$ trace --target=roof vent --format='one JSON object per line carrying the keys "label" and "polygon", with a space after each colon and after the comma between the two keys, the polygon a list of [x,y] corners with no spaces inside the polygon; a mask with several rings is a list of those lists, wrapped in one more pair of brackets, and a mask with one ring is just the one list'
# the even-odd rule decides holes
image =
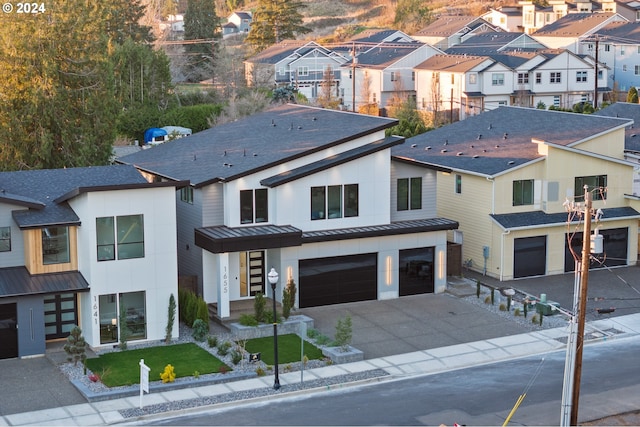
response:
{"label": "roof vent", "polygon": [[503,138],[504,139],[506,140],[508,136],[508,133],[504,133]]}
{"label": "roof vent", "polygon": [[303,128],[300,124],[297,128],[299,130],[301,130]]}
{"label": "roof vent", "polygon": [[196,161],[197,159],[197,157],[195,153],[193,156],[193,161]]}
{"label": "roof vent", "polygon": [[430,146],[427,146],[426,145],[425,150],[429,150],[433,147]]}
{"label": "roof vent", "polygon": [[446,149],[442,149],[441,152],[441,153],[445,153],[448,151]]}
{"label": "roof vent", "polygon": [[445,140],[444,144],[445,146],[448,145],[448,140],[449,139]]}
{"label": "roof vent", "polygon": [[254,158],[255,157],[259,155],[257,153],[253,153]]}
{"label": "roof vent", "polygon": [[470,148],[472,148],[473,150],[474,146],[473,143],[472,145],[471,143]]}
{"label": "roof vent", "polygon": [[508,165],[512,165],[516,162],[512,161],[508,161],[507,165],[508,163]]}
{"label": "roof vent", "polygon": [[629,136],[633,137],[636,137],[636,134],[632,134]]}
{"label": "roof vent", "polygon": [[477,158],[480,156],[476,154],[477,155],[473,155],[472,158],[476,159]]}
{"label": "roof vent", "polygon": [[275,127],[276,125],[274,121],[274,119],[272,119],[271,124],[272,127]]}
{"label": "roof vent", "polygon": [[496,143],[495,148],[499,148],[501,147],[497,144]]}
{"label": "roof vent", "polygon": [[312,119],[312,121],[316,121],[318,119],[314,116]]}
{"label": "roof vent", "polygon": [[455,155],[460,156],[464,155],[463,154],[463,152],[459,152]]}
{"label": "roof vent", "polygon": [[488,126],[488,129],[491,130],[492,129],[492,125],[491,122]]}
{"label": "roof vent", "polygon": [[246,149],[243,149],[243,157],[246,157]]}
{"label": "roof vent", "polygon": [[226,150],[224,150],[223,155],[224,156],[228,155],[227,154]]}
{"label": "roof vent", "polygon": [[416,148],[417,146],[417,144],[413,144],[412,143],[411,148]]}
{"label": "roof vent", "polygon": [[482,134],[478,134],[477,139],[478,140],[480,140],[482,138]]}

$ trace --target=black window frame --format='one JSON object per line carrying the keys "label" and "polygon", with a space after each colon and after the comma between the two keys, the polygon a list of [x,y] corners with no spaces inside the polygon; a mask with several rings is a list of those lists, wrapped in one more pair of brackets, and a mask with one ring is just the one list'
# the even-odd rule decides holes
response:
{"label": "black window frame", "polygon": [[0,227],[0,252],[10,252],[12,247],[11,240],[11,229],[10,225],[5,227]]}
{"label": "black window frame", "polygon": [[240,190],[240,223],[244,224],[263,223],[268,222],[268,190],[264,188],[257,189]]}
{"label": "black window frame", "polygon": [[512,187],[512,206],[521,206],[532,205],[534,202],[534,179],[528,179],[526,180],[514,180]]}
{"label": "black window frame", "polygon": [[397,183],[397,203],[396,207],[397,211],[417,210],[422,209],[422,177],[412,177],[410,178],[398,178]]}
{"label": "black window frame", "polygon": [[584,201],[584,185],[587,185],[592,197],[591,197],[593,201],[606,200],[607,175],[593,175],[589,176],[585,176],[575,177],[574,182],[574,200],[579,201]]}
{"label": "black window frame", "polygon": [[355,217],[359,216],[359,184],[346,184],[342,185],[314,186],[310,188],[310,219],[313,221],[317,220],[332,219]]}

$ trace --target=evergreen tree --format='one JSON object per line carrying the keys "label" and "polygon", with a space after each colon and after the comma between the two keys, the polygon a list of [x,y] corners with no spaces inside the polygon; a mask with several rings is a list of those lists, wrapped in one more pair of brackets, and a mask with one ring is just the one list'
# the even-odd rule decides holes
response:
{"label": "evergreen tree", "polygon": [[405,32],[414,33],[422,28],[432,22],[432,15],[427,5],[421,0],[398,0],[395,13],[394,26]]}
{"label": "evergreen tree", "polygon": [[87,2],[83,0],[60,0],[46,12],[28,17],[16,14],[5,14],[0,31],[0,169],[7,170],[34,168],[56,168],[104,164],[108,162],[115,137],[114,125],[117,108],[113,94],[112,68],[107,56],[109,39],[104,34],[106,10],[102,2]]}
{"label": "evergreen tree", "polygon": [[255,51],[260,51],[272,45],[287,39],[295,39],[296,35],[306,34],[312,31],[308,28],[303,26],[303,17],[299,10],[305,6],[302,2],[295,0],[259,0],[257,8],[253,16],[252,25],[246,40],[253,47]]}
{"label": "evergreen tree", "polygon": [[214,2],[213,0],[188,0],[187,7],[184,17],[184,41],[193,41],[185,45],[185,52],[187,56],[185,74],[188,81],[196,82],[209,78],[214,79],[214,64],[217,59],[217,42],[221,39],[220,20],[216,13]]}
{"label": "evergreen tree", "polygon": [[627,102],[632,103],[638,103],[638,92],[635,86],[632,86],[629,90],[627,96]]}

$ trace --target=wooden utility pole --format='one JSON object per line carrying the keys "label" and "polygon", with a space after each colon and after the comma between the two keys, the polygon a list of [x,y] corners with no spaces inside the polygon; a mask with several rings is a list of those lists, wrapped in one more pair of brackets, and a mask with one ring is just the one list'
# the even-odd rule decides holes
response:
{"label": "wooden utility pole", "polygon": [[577,323],[576,352],[573,381],[572,401],[570,421],[570,425],[574,426],[578,426],[578,409],[582,363],[582,359],[584,343],[584,337],[586,312],[588,279],[590,261],[591,223],[591,215],[592,207],[591,196],[588,190],[588,186],[584,185],[584,226],[582,251],[581,270],[580,293],[577,309]]}
{"label": "wooden utility pole", "polygon": [[355,97],[356,81],[356,75],[357,59],[356,54],[355,43],[353,43],[352,46],[352,71],[351,75],[352,81],[352,112],[356,112],[356,107],[355,103],[356,95]]}
{"label": "wooden utility pole", "polygon": [[598,55],[599,39],[597,35],[596,34],[595,43],[595,64],[594,62],[595,70],[595,79],[594,96],[594,100],[593,104],[594,110],[597,109],[598,101]]}

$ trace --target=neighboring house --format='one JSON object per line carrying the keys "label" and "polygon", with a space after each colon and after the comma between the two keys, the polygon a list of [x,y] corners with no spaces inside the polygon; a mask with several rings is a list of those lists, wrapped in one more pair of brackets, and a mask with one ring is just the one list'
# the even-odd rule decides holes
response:
{"label": "neighboring house", "polygon": [[246,34],[250,31],[252,20],[252,13],[247,11],[237,11],[239,12],[234,12],[227,18],[227,22],[222,25],[222,33],[223,37],[227,37],[232,35],[241,34]]}
{"label": "neighboring house", "polygon": [[[466,51],[460,48],[464,43],[450,49],[465,55],[437,55],[416,66],[416,92],[418,109],[429,111],[440,111],[452,121],[465,118],[502,106],[513,106],[536,107],[541,103],[548,107],[571,109],[575,103],[592,101],[595,91],[594,68],[588,57],[582,57],[567,50],[548,49],[531,51],[502,51],[492,54],[490,48],[484,46],[479,48],[474,44]],[[608,90],[604,87],[606,80],[606,69],[603,65],[598,83],[598,100]],[[488,52],[484,55],[474,55],[474,52]]]}
{"label": "neighboring house", "polygon": [[500,27],[494,26],[481,18],[472,16],[463,16],[453,15],[451,16],[439,16],[433,23],[422,29],[412,36],[416,40],[433,46],[443,51],[462,42],[467,39],[474,36],[488,31],[492,32],[501,31]]}
{"label": "neighboring house", "polygon": [[581,228],[577,221],[569,224],[564,202],[582,202],[585,184],[593,195],[593,208],[602,210],[601,219],[591,227],[604,236],[605,258],[591,264],[596,268],[601,261],[607,266],[634,265],[637,259],[638,225],[640,213],[631,207],[627,195],[632,191],[635,164],[625,159],[625,130],[633,121],[626,119],[516,107],[502,107],[408,139],[406,144],[392,148],[393,159],[423,167],[439,170],[437,180],[437,214],[459,222],[459,234],[454,240],[462,243],[464,263],[474,269],[501,280],[574,272],[574,260],[570,249],[580,252],[582,244]]}
{"label": "neighboring house", "polygon": [[[164,338],[170,294],[177,298],[177,281],[175,192],[182,182],[148,183],[134,167],[118,165],[114,166],[9,172],[0,172],[0,321],[4,326],[0,358],[24,357],[45,354],[45,342],[66,338],[75,325],[79,326],[88,345],[94,348],[118,344],[123,318],[131,332],[129,340],[156,341]],[[173,330],[173,337],[178,335],[177,321]]]}
{"label": "neighboring house", "polygon": [[491,55],[509,52],[525,52],[536,51],[540,49],[546,49],[547,47],[530,36],[520,32],[510,32],[488,31],[465,38],[462,42],[445,50],[446,54],[469,55]]}
{"label": "neighboring house", "polygon": [[591,35],[604,28],[611,23],[616,22],[629,22],[624,17],[618,14],[609,12],[604,12],[600,13],[575,13],[569,14],[557,20],[553,23],[545,26],[533,33],[531,37],[550,48],[556,48],[567,49],[575,53],[581,53],[580,48],[581,40]]}
{"label": "neighboring house", "polygon": [[522,5],[504,5],[496,8],[492,8],[487,12],[480,16],[480,17],[490,24],[498,27],[508,32],[523,32],[522,15]]}
{"label": "neighboring house", "polygon": [[624,93],[620,94],[626,99],[626,94],[632,86],[640,87],[640,22],[614,22],[595,32],[592,36],[580,41],[579,52],[595,57],[595,48],[598,47],[598,60],[610,68],[608,85]]}
{"label": "neighboring house", "polygon": [[414,67],[434,55],[443,53],[442,51],[431,46],[419,42],[401,43],[394,43],[382,42],[359,53],[350,62],[343,64],[341,69],[340,96],[343,100],[344,108],[350,111],[357,111],[360,107],[368,105],[375,105],[380,108],[384,108],[390,105],[393,99],[405,100],[409,97],[415,97],[415,76]]}
{"label": "neighboring house", "polygon": [[271,86],[291,86],[309,99],[314,99],[318,96],[321,86],[327,83],[326,76],[331,75],[330,83],[333,92],[337,98],[340,81],[340,66],[348,59],[314,42],[303,42],[292,40],[276,44],[249,58],[245,62],[245,75],[248,86],[262,85]]}
{"label": "neighboring house", "polygon": [[228,318],[232,301],[254,299],[257,292],[271,296],[267,275],[272,267],[281,275],[274,298],[281,300],[283,286],[291,280],[297,285],[297,307],[307,307],[365,300],[396,298],[403,295],[444,291],[446,286],[447,231],[457,228],[456,222],[435,216],[435,172],[391,161],[390,148],[405,141],[400,137],[385,137],[385,130],[397,124],[398,120],[295,105],[283,106],[191,135],[188,145],[175,141],[119,159],[137,167],[151,180],[190,180],[191,186],[181,190],[178,202],[178,260],[180,276],[196,276],[205,301],[215,304],[218,318]]}

